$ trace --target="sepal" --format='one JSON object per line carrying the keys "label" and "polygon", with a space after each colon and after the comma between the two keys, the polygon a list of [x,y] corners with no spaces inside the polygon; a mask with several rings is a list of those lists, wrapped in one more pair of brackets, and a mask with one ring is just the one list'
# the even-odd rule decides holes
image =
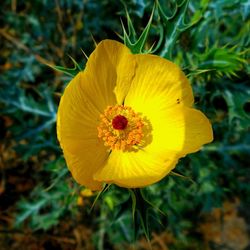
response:
{"label": "sepal", "polygon": [[61,66],[47,65],[50,67],[55,70],[63,73],[72,77],[76,76],[81,70],[82,72],[82,69],[79,64],[75,61],[75,59],[70,56],[69,56],[72,61],[74,65],[74,67],[72,68],[66,68]]}

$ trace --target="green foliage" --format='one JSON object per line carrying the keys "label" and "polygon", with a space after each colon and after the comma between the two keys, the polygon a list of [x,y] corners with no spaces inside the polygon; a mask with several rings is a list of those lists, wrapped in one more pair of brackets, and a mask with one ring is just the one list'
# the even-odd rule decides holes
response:
{"label": "green foliage", "polygon": [[[124,43],[130,48],[133,53],[155,53],[167,59],[171,59],[174,47],[179,35],[196,24],[200,21],[208,5],[208,1],[201,1],[199,5],[195,10],[193,15],[187,23],[186,20],[186,13],[188,9],[189,4],[189,0],[177,1],[172,4],[175,6],[171,6],[171,1],[167,3],[156,0],[150,17],[147,26],[143,30],[139,38],[137,35],[129,14],[126,7],[126,13],[128,32],[127,32],[123,24],[123,39]],[[155,24],[159,37],[157,43],[154,42],[150,48],[145,49],[145,48],[152,24],[152,20],[155,13],[156,19],[156,24]]]}
{"label": "green foliage", "polygon": [[[10,122],[3,129],[8,130],[0,141],[6,147],[11,144],[17,158],[12,160],[16,168],[22,168],[31,174],[34,185],[27,193],[21,193],[9,211],[15,211],[15,227],[47,231],[59,225],[66,216],[74,218],[80,209],[76,205],[79,187],[70,176],[57,143],[55,126],[57,106],[65,85],[84,67],[86,60],[81,48],[88,56],[94,48],[94,40],[99,41],[106,38],[118,39],[118,33],[133,53],[154,53],[170,59],[182,67],[189,77],[195,96],[195,105],[209,117],[213,125],[215,141],[200,151],[181,160],[173,173],[160,182],[135,193],[113,186],[107,186],[90,214],[93,237],[97,249],[104,249],[104,245],[117,245],[122,249],[126,249],[124,242],[134,242],[133,222],[143,222],[144,228],[136,230],[139,236],[146,232],[149,225],[149,231],[160,232],[167,229],[171,231],[182,244],[181,248],[173,245],[173,249],[186,249],[197,230],[202,214],[222,205],[224,201],[236,197],[240,199],[243,207],[249,207],[250,196],[248,160],[250,152],[249,115],[250,96],[249,87],[249,50],[250,12],[248,0],[183,1],[167,1],[133,0],[120,2],[116,1],[62,1],[24,1],[3,1],[0,20],[4,24],[0,31],[1,58],[0,93],[0,114]],[[158,208],[167,215],[163,216],[155,208]],[[60,72],[54,72],[48,65]],[[91,210],[87,205],[83,210]]]}
{"label": "green foliage", "polygon": [[158,2],[157,3],[158,12],[160,17],[160,22],[163,27],[164,35],[165,39],[162,46],[163,47],[159,54],[163,57],[170,59],[172,58],[172,52],[179,34],[183,32],[192,26],[197,22],[198,22],[201,17],[201,13],[196,12],[195,18],[194,19],[191,23],[187,24],[184,22],[189,1],[190,0],[185,0],[181,2],[176,1],[174,10],[173,11],[170,15],[164,12],[162,5]]}
{"label": "green foliage", "polygon": [[71,214],[70,216],[76,215],[76,197],[77,186],[74,187],[68,183],[65,182],[65,178],[67,177],[68,171],[65,165],[64,161],[61,157],[56,160],[52,161],[45,165],[43,170],[41,174],[45,176],[47,175],[50,179],[46,184],[50,186],[44,187],[45,182],[42,187],[42,183],[38,184],[35,188],[30,194],[29,199],[23,198],[18,202],[17,209],[18,215],[15,222],[15,227],[19,227],[28,220],[28,224],[30,228],[34,231],[41,229],[46,230],[50,229],[53,226],[57,225],[61,219],[66,216],[69,210]]}

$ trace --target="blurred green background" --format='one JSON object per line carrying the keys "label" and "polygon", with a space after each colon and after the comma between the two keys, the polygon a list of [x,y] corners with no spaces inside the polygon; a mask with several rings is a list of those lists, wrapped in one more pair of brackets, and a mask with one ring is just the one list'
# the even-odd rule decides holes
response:
{"label": "blurred green background", "polygon": [[[63,90],[72,77],[54,70],[46,65],[58,65],[69,68],[75,67],[69,55],[83,67],[86,62],[82,49],[88,56],[94,49],[94,40],[98,42],[106,38],[119,40],[123,33],[121,20],[127,30],[126,8],[136,31],[140,35],[150,18],[154,0],[130,0],[126,1],[104,0],[36,0],[32,1],[16,0],[2,0],[0,12],[0,47],[1,51],[0,68],[0,249],[38,250],[65,249],[108,249],[151,249],[141,233],[134,242],[131,209],[121,204],[129,198],[129,191],[113,186],[100,198],[91,212],[89,211],[96,195],[74,183],[67,168],[57,141],[55,127],[57,107]],[[150,201],[166,213],[167,217],[160,217],[161,225],[154,218],[150,218],[151,243],[152,249],[229,250],[250,250],[250,173],[249,169],[250,147],[249,123],[250,119],[249,59],[250,29],[250,2],[246,0],[190,0],[186,14],[186,22],[199,21],[194,25],[181,32],[172,50],[172,60],[181,66],[189,78],[194,91],[196,107],[204,112],[212,122],[215,140],[200,151],[181,160],[174,171],[192,179],[171,175],[155,185],[145,188],[144,192]],[[152,24],[146,46],[149,48],[153,43],[159,41],[162,28],[166,30],[156,10],[153,16]],[[175,4],[179,4],[183,1],[160,1],[163,10],[168,16],[175,15]],[[171,19],[174,28],[178,20]],[[164,46],[157,49],[155,54],[164,49]]]}

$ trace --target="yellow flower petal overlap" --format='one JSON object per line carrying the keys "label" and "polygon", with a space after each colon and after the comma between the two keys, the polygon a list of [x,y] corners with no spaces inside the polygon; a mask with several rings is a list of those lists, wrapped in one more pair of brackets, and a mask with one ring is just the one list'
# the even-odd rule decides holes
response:
{"label": "yellow flower petal overlap", "polygon": [[133,55],[126,46],[118,42],[110,40],[104,40],[98,44],[93,53],[91,54],[84,70],[75,76],[66,88],[60,102],[57,117],[57,135],[70,171],[77,182],[93,190],[100,190],[104,183],[115,184],[122,187],[131,188],[143,187],[154,183],[165,177],[176,165],[179,159],[189,153],[197,152],[204,144],[213,141],[213,134],[211,124],[204,114],[192,107],[194,100],[192,90],[188,80],[179,67],[173,63],[158,56],[146,54],[142,55]]}

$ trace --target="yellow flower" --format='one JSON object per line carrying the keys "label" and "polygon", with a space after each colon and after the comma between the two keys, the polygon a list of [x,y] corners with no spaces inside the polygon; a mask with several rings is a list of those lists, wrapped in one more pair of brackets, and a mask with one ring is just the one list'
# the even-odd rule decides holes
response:
{"label": "yellow flower", "polygon": [[58,112],[57,123],[57,135],[69,169],[77,182],[93,190],[100,190],[104,183],[113,183],[121,187],[134,188],[146,186],[161,180],[173,169],[181,157],[199,150],[203,144],[211,142],[213,138],[212,128],[209,121],[202,112],[192,108],[194,100],[191,87],[186,77],[177,65],[158,56],[146,54],[133,55],[126,46],[118,42],[110,40],[101,41],[89,58],[85,70],[77,74],[67,86],[61,99]]}

